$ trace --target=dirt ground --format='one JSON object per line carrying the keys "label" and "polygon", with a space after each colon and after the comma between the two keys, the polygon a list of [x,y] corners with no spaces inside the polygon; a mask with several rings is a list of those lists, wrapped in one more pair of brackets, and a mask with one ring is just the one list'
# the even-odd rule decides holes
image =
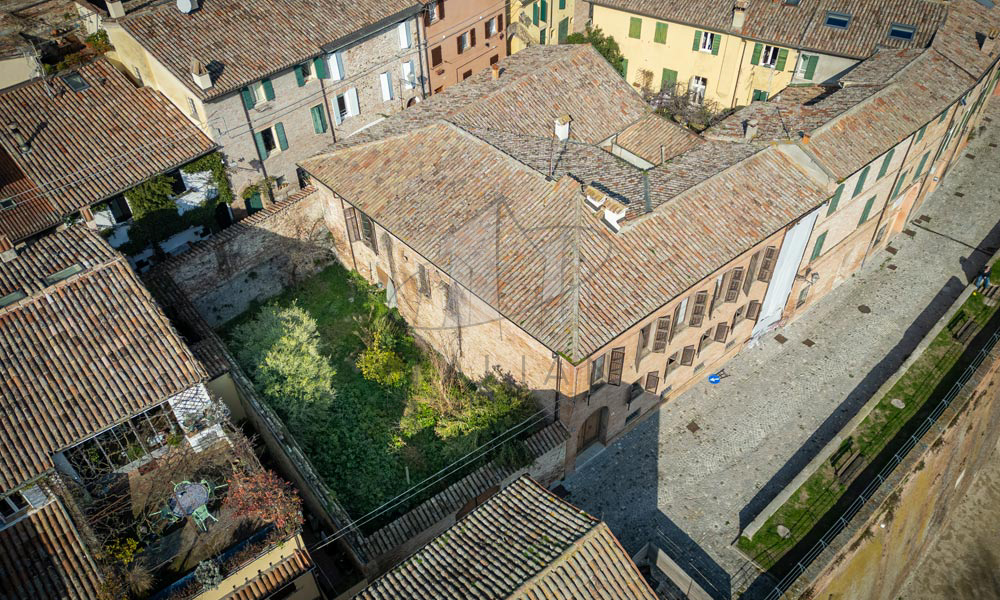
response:
{"label": "dirt ground", "polygon": [[900,600],[983,600],[1000,599],[1000,447],[994,450],[990,466],[981,471],[961,503],[955,508],[938,539],[926,557],[915,569],[900,595]]}

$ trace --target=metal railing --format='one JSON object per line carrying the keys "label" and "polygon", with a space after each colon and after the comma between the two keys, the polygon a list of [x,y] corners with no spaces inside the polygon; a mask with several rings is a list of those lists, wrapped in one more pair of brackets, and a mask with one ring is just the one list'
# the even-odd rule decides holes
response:
{"label": "metal railing", "polygon": [[972,376],[981,365],[1000,337],[1000,330],[996,330],[935,408],[921,423],[917,429],[892,456],[889,461],[836,521],[817,542],[776,585],[774,589],[766,596],[766,600],[779,600],[792,585],[845,528],[851,520],[870,499],[912,449],[929,430],[962,390]]}

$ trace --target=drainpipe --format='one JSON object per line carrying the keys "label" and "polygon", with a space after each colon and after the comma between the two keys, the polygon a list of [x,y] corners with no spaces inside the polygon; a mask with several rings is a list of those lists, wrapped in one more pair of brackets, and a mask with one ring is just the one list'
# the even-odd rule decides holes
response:
{"label": "drainpipe", "polygon": [[561,361],[557,352],[553,352],[552,357],[556,360],[557,374],[555,390],[554,407],[553,411],[554,417],[554,422],[559,421],[560,398],[561,378]]}

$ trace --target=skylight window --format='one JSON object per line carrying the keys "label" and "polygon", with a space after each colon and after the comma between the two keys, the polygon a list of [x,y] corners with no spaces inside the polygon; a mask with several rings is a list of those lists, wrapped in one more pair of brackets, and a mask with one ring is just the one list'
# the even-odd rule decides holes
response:
{"label": "skylight window", "polygon": [[78,72],[74,71],[61,76],[61,78],[70,89],[75,92],[81,92],[91,87]]}
{"label": "skylight window", "polygon": [[58,282],[66,279],[82,271],[83,267],[81,264],[77,263],[44,278],[45,285],[52,285]]}
{"label": "skylight window", "polygon": [[916,28],[912,26],[903,24],[895,24],[895,23],[890,26],[889,33],[889,38],[904,41],[910,41],[915,37]]}
{"label": "skylight window", "polygon": [[824,24],[829,27],[839,29],[847,29],[852,18],[850,14],[833,11],[827,11]]}
{"label": "skylight window", "polygon": [[4,209],[11,208],[15,205],[15,200],[11,197],[7,198],[0,199],[0,209]]}
{"label": "skylight window", "polygon": [[18,290],[14,292],[0,297],[0,308],[3,308],[12,304],[26,297],[26,295],[22,290]]}

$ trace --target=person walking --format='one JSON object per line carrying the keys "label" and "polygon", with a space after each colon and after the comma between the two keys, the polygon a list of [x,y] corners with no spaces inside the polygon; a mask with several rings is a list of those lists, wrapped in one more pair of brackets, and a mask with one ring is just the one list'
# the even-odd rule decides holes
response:
{"label": "person walking", "polygon": [[990,286],[991,266],[987,264],[976,278],[974,282],[976,287],[976,291],[983,292]]}

